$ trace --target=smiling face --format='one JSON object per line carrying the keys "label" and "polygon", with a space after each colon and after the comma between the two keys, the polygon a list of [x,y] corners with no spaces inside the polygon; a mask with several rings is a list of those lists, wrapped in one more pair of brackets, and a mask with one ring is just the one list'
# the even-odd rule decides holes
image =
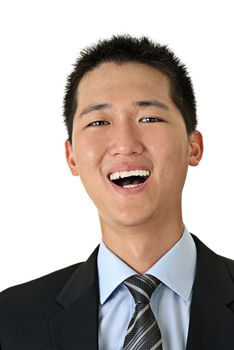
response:
{"label": "smiling face", "polygon": [[164,74],[155,69],[143,64],[133,63],[124,63],[120,65],[113,63],[104,63],[85,75],[81,80],[78,90],[78,107],[74,117],[72,141],[72,145],[66,140],[66,155],[68,163],[73,175],[79,175],[86,190],[98,210],[102,227],[116,227],[135,227],[150,222],[155,222],[161,217],[166,217],[167,213],[174,213],[175,217],[180,215],[181,207],[181,195],[187,171],[188,165],[197,165],[202,155],[202,139],[199,131],[188,136],[182,115],[172,101],[169,90],[169,81]]}

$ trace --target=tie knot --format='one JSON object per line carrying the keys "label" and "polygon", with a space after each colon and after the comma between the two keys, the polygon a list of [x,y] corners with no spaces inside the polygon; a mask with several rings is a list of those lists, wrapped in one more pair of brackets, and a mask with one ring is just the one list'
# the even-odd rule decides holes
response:
{"label": "tie knot", "polygon": [[128,288],[134,299],[136,304],[141,303],[142,303],[146,304],[150,302],[150,299],[152,294],[156,288],[160,283],[160,281],[155,277],[151,275],[147,274],[143,275],[134,275],[130,277],[124,281],[125,286]]}

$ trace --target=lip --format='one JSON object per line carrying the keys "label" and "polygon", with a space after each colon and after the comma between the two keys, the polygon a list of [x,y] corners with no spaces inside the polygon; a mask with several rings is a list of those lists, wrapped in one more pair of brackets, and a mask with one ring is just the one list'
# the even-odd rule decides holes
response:
{"label": "lip", "polygon": [[[115,166],[109,169],[106,173],[106,178],[109,185],[116,191],[121,194],[126,195],[130,195],[139,193],[145,190],[149,183],[151,176],[152,170],[148,167],[141,164],[128,164],[124,165],[121,165]],[[117,185],[109,179],[110,174],[115,172],[126,171],[137,170],[137,169],[141,170],[145,170],[150,172],[150,176],[143,183],[137,187],[131,188],[124,188],[120,186]]]}
{"label": "lip", "polygon": [[108,178],[109,179],[110,174],[114,173],[115,172],[131,171],[134,170],[145,170],[151,173],[151,171],[148,167],[141,164],[126,164],[124,165],[117,165],[111,168],[106,171],[106,175]]}
{"label": "lip", "polygon": [[121,194],[128,195],[136,194],[141,192],[144,191],[149,184],[150,176],[149,176],[145,182],[141,184],[137,187],[131,188],[124,188],[122,187],[117,185],[110,180],[108,178],[107,180],[110,186],[116,191]]}

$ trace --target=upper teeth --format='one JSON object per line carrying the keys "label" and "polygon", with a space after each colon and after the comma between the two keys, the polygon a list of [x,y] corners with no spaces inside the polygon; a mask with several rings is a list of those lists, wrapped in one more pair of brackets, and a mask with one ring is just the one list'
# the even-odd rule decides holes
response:
{"label": "upper teeth", "polygon": [[149,176],[150,174],[150,172],[145,170],[138,170],[139,169],[135,170],[127,171],[123,171],[117,172],[119,171],[110,174],[110,180],[116,180],[116,179],[128,177],[133,176]]}

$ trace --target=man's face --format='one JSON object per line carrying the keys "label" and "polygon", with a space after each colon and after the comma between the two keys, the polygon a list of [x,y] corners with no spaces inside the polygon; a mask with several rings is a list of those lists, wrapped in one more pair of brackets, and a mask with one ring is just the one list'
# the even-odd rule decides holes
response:
{"label": "man's face", "polygon": [[105,63],[83,76],[78,89],[78,107],[74,118],[72,144],[66,141],[66,152],[67,160],[73,175],[79,175],[86,190],[96,206],[103,226],[122,227],[138,226],[161,217],[166,218],[166,213],[173,211],[176,213],[180,210],[182,190],[186,176],[188,165],[197,165],[202,153],[202,142],[200,133],[196,133],[189,137],[181,113],[172,101],[169,92],[169,82],[166,76],[157,70],[146,65],[135,63],[124,63],[120,65],[113,63]]}

